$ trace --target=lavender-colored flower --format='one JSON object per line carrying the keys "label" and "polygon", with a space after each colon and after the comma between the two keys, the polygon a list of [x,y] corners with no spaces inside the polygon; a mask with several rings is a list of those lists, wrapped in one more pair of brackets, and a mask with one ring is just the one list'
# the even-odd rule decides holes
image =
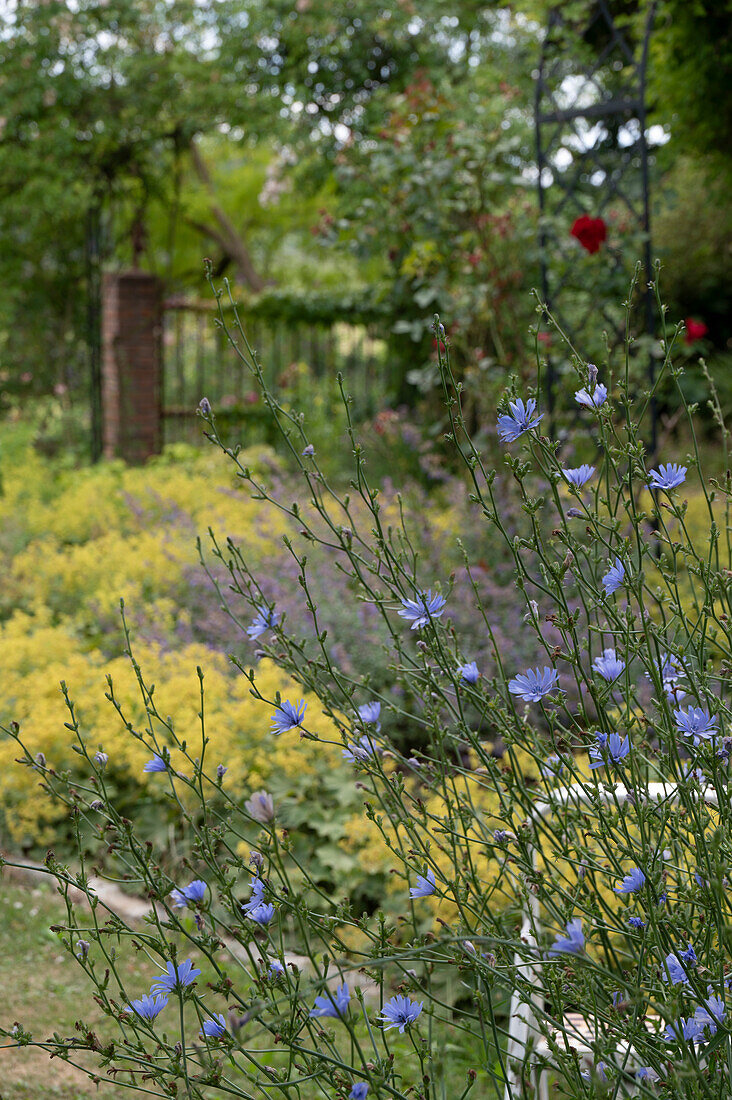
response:
{"label": "lavender-colored flower", "polygon": [[524,673],[518,675],[509,681],[508,687],[511,694],[517,695],[526,701],[534,702],[538,701],[558,688],[558,671],[546,666],[542,669],[529,669]]}
{"label": "lavender-colored flower", "polygon": [[253,793],[251,797],[243,803],[251,818],[264,824],[272,821],[275,816],[274,802],[271,794],[264,790],[260,790]]}
{"label": "lavender-colored flower", "polygon": [[383,1024],[384,1031],[397,1027],[403,1035],[406,1026],[411,1025],[419,1016],[423,1008],[423,1002],[416,1002],[403,995],[397,995],[384,1004],[380,1019]]}
{"label": "lavender-colored flower", "polygon": [[612,594],[624,585],[625,581],[625,570],[622,561],[616,557],[608,572],[602,577],[602,582],[606,596]]}
{"label": "lavender-colored flower", "polygon": [[84,962],[88,957],[90,946],[90,942],[83,939],[78,939],[75,954]]}
{"label": "lavender-colored flower", "polygon": [[272,727],[271,732],[275,734],[282,734],[302,725],[303,718],[308,705],[301,699],[296,706],[288,700],[283,701],[275,712],[271,719]]}
{"label": "lavender-colored flower", "polygon": [[250,911],[261,906],[264,902],[265,885],[257,875],[253,875],[250,883],[251,891],[250,900],[240,906],[247,916],[250,916]]}
{"label": "lavender-colored flower", "polygon": [[271,922],[275,912],[275,906],[271,903],[263,903],[256,906],[248,908],[246,914],[250,919],[261,926],[265,926]]}
{"label": "lavender-colored flower", "polygon": [[201,880],[193,880],[189,885],[181,889],[174,888],[171,892],[174,907],[179,908],[194,907],[198,904],[203,901],[206,895],[207,885],[205,881]]}
{"label": "lavender-colored flower", "polygon": [[716,1033],[718,1024],[723,1023],[726,1016],[726,1012],[723,1000],[719,996],[711,995],[705,1001],[703,1005],[696,1008],[693,1019],[697,1026],[696,1042],[702,1042]]}
{"label": "lavender-colored flower", "polygon": [[188,958],[176,966],[172,961],[166,964],[167,973],[157,976],[151,984],[151,993],[156,994],[172,993],[177,989],[191,985],[201,973],[200,969],[194,968],[192,961]]}
{"label": "lavender-colored flower", "polygon": [[311,443],[305,447],[301,453],[301,456],[306,457],[311,457],[315,455],[315,450],[314,445]]}
{"label": "lavender-colored flower", "polygon": [[574,918],[566,923],[566,936],[558,934],[554,942],[548,952],[549,956],[554,956],[562,953],[579,954],[584,950],[585,944],[585,938],[582,926],[581,918]]}
{"label": "lavender-colored flower", "polygon": [[94,754],[93,760],[101,770],[105,769],[109,759],[108,754],[100,750]]}
{"label": "lavender-colored flower", "polygon": [[591,769],[602,767],[610,760],[617,764],[629,754],[631,744],[627,735],[624,740],[618,733],[613,733],[608,736],[597,732],[598,746],[590,748],[589,755],[591,759],[589,765]]}
{"label": "lavender-colored flower", "polygon": [[143,772],[148,773],[164,772],[167,771],[167,766],[164,760],[157,754],[144,764]]}
{"label": "lavender-colored flower", "polygon": [[537,406],[535,399],[529,398],[525,403],[521,398],[509,403],[510,415],[506,414],[499,416],[497,423],[497,430],[500,441],[504,443],[512,443],[525,432],[537,426],[544,415],[535,416]]}
{"label": "lavender-colored flower", "polygon": [[668,1043],[676,1042],[680,1040],[689,1041],[694,1041],[698,1038],[699,1026],[693,1017],[688,1019],[680,1018],[672,1023],[668,1024],[663,1035],[664,1041]]}
{"label": "lavender-colored flower", "polygon": [[348,747],[342,750],[342,755],[344,759],[352,763],[364,763],[378,752],[378,747],[368,735],[364,734],[359,739],[357,743],[349,742]]}
{"label": "lavender-colored flower", "polygon": [[133,1000],[127,1007],[126,1011],[132,1011],[145,1020],[152,1022],[156,1017],[168,1005],[168,997],[163,995],[153,996],[146,994],[139,999]]}
{"label": "lavender-colored flower", "polygon": [[624,877],[620,886],[615,888],[614,892],[618,894],[623,893],[633,893],[641,889],[647,880],[645,874],[639,867],[633,867]]}
{"label": "lavender-colored flower", "polygon": [[605,402],[608,395],[607,387],[600,383],[595,385],[594,389],[591,392],[587,387],[575,392],[575,398],[578,404],[588,408],[600,408]]}
{"label": "lavender-colored flower", "polygon": [[415,898],[421,898],[434,894],[436,889],[436,881],[434,872],[431,868],[427,868],[424,876],[417,875],[417,885],[410,888],[410,897]]}
{"label": "lavender-colored flower", "polygon": [[216,1014],[209,1019],[203,1022],[200,1034],[201,1038],[219,1039],[226,1031],[226,1024],[223,1014]]}
{"label": "lavender-colored flower", "polygon": [[199,412],[201,416],[207,418],[211,416],[212,410],[209,400],[205,397],[202,397],[197,407]]}
{"label": "lavender-colored flower", "polygon": [[217,765],[216,771],[216,775],[218,780],[222,780],[229,768],[221,763]]}
{"label": "lavender-colored flower", "polygon": [[362,705],[358,709],[358,714],[361,722],[367,725],[375,725],[376,733],[380,732],[381,728],[380,718],[381,704],[379,701],[373,701]]}
{"label": "lavender-colored flower", "polygon": [[495,829],[493,835],[494,843],[498,845],[503,845],[507,844],[509,840],[514,838],[513,834],[503,829]]}
{"label": "lavender-colored flower", "polygon": [[539,767],[542,773],[552,777],[560,775],[564,768],[564,764],[558,754],[552,754],[544,761],[539,763]]}
{"label": "lavender-colored flower", "polygon": [[349,1100],[366,1100],[367,1095],[369,1090],[369,1086],[367,1082],[355,1082],[352,1087],[349,1094]]}
{"label": "lavender-colored flower", "polygon": [[469,662],[464,665],[458,666],[457,671],[460,675],[462,680],[467,683],[472,684],[476,684],[480,676],[480,672],[475,662]]}
{"label": "lavender-colored flower", "polygon": [[673,984],[689,984],[689,978],[687,972],[678,955],[674,953],[670,953],[664,960],[664,968],[662,971],[662,977],[665,982],[669,981]]}
{"label": "lavender-colored flower", "polygon": [[286,973],[284,965],[278,959],[272,959],[269,964],[270,977],[276,978],[285,974]]}
{"label": "lavender-colored flower", "polygon": [[685,481],[687,468],[673,463],[661,464],[657,470],[653,469],[649,471],[650,481],[647,487],[652,490],[662,490],[668,492],[677,487]]}
{"label": "lavender-colored flower", "polygon": [[595,467],[584,463],[581,467],[563,469],[562,472],[569,483],[578,489],[581,488],[591,479],[595,472]]}
{"label": "lavender-colored flower", "polygon": [[633,928],[637,930],[641,930],[645,927],[645,923],[640,917],[636,916],[632,916],[628,918],[628,925]]}
{"label": "lavender-colored flower", "polygon": [[410,622],[412,630],[420,629],[425,626],[433,619],[438,619],[442,614],[447,600],[436,592],[433,596],[430,588],[425,592],[420,590],[416,595],[416,600],[402,598],[402,608],[398,611],[399,616]]}
{"label": "lavender-colored flower", "polygon": [[347,1012],[350,1000],[350,993],[347,983],[342,983],[332,995],[324,996],[316,996],[314,1006],[309,1012],[310,1017],[323,1018],[329,1017],[336,1018],[342,1018]]}
{"label": "lavender-colored flower", "polygon": [[681,952],[680,957],[686,964],[695,964],[698,960],[695,950],[692,944],[690,942],[688,946],[684,951]]}
{"label": "lavender-colored flower", "polygon": [[592,664],[592,669],[609,682],[615,681],[622,673],[626,667],[625,662],[617,656],[614,648],[610,647],[603,650],[603,654],[595,659]]}
{"label": "lavender-colored flower", "polygon": [[262,605],[256,608],[256,614],[254,619],[246,631],[247,635],[253,640],[258,638],[267,631],[275,627],[279,620],[279,615],[274,608],[270,608],[265,605]]}
{"label": "lavender-colored flower", "polygon": [[659,1080],[659,1076],[657,1072],[650,1067],[640,1067],[636,1070],[635,1075],[636,1079],[640,1081],[648,1081],[649,1083],[653,1083]]}
{"label": "lavender-colored flower", "polygon": [[693,739],[693,744],[697,746],[704,741],[712,739],[719,733],[719,716],[711,716],[707,708],[699,708],[691,706],[687,710],[679,709],[674,712],[674,717],[678,731],[682,735]]}

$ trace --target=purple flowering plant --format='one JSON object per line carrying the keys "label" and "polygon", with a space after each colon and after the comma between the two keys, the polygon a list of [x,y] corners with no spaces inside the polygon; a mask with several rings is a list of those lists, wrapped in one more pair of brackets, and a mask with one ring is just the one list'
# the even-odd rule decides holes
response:
{"label": "purple flowering plant", "polygon": [[[513,481],[498,481],[473,438],[443,327],[434,321],[451,438],[463,466],[474,520],[454,536],[483,639],[464,630],[464,600],[446,550],[420,556],[407,510],[372,484],[343,381],[345,428],[355,461],[351,494],[340,494],[321,466],[322,445],[298,411],[282,407],[241,327],[220,301],[220,317],[289,446],[303,489],[300,504],[246,465],[207,407],[200,412],[208,434],[255,498],[289,520],[290,573],[261,577],[242,553],[214,542],[212,575],[223,606],[230,599],[246,645],[232,660],[262,714],[260,751],[264,759],[287,743],[297,762],[292,776],[260,778],[253,763],[248,804],[223,781],[201,673],[200,741],[183,738],[135,662],[147,724],[127,722],[124,702],[109,692],[135,747],[163,777],[178,829],[190,835],[189,855],[172,876],[141,838],[141,824],[118,810],[108,772],[94,763],[95,730],[86,735],[68,692],[69,724],[89,777],[72,783],[7,727],[27,767],[80,821],[80,859],[92,841],[105,853],[102,875],[124,869],[152,904],[144,930],[113,924],[124,950],[133,941],[162,971],[140,999],[119,986],[108,928],[88,916],[100,907],[85,876],[47,857],[46,869],[68,898],[60,939],[85,972],[104,1017],[122,1032],[103,1047],[103,1058],[144,1076],[148,1091],[247,1097],[263,1086],[303,1092],[306,1073],[316,1095],[422,1097],[461,1095],[517,1097],[549,1071],[569,1100],[598,1091],[720,1100],[731,1093],[725,933],[732,919],[727,878],[730,823],[727,664],[731,660],[729,554],[716,521],[700,544],[691,539],[676,489],[682,472],[690,496],[698,458],[656,467],[646,445],[647,395],[636,395],[612,361],[603,376],[572,351],[561,401],[591,426],[581,444],[551,430],[540,396],[510,396],[497,415],[497,432]],[[491,564],[474,529],[490,529],[512,571],[493,581],[515,605],[514,619],[498,622],[484,601]],[[333,564],[333,589],[352,630],[347,655],[322,613],[322,562]],[[91,1026],[35,1044],[68,1060],[100,1058]],[[466,1091],[443,1054],[455,1035],[477,1055]],[[382,680],[361,666],[357,638],[373,629],[381,644]],[[296,683],[287,700],[267,690],[260,663],[265,657]],[[590,1063],[578,1062],[578,1005],[590,1018]],[[673,379],[674,333],[665,328],[659,369]],[[348,819],[319,817],[326,796],[348,807]],[[315,774],[319,784],[296,808],[293,791]],[[176,771],[160,756],[159,732],[176,757]],[[571,522],[569,502],[582,504],[582,523]],[[352,875],[354,847],[361,852],[360,874]],[[90,904],[77,905],[71,886]]]}

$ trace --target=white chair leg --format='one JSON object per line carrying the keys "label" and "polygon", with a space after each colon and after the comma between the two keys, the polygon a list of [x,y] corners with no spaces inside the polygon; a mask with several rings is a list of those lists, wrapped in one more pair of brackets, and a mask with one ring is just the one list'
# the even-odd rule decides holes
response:
{"label": "white chair leg", "polygon": [[537,1100],[550,1100],[549,1089],[549,1075],[545,1066],[537,1066]]}

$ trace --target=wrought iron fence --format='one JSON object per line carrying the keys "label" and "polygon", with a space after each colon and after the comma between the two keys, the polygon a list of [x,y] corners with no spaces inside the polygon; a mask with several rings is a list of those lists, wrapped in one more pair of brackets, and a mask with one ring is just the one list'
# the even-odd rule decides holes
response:
{"label": "wrought iron fence", "polygon": [[[391,368],[392,358],[389,342],[374,324],[353,324],[343,321],[317,323],[258,317],[239,310],[249,343],[256,352],[268,383],[285,401],[304,408],[317,393],[326,404],[337,401],[337,373],[342,372],[353,401],[353,414],[356,419],[367,419],[394,399],[397,380]],[[232,426],[246,426],[248,440],[266,439],[272,419],[266,415],[252,378],[215,319],[216,307],[209,303],[170,299],[164,303],[162,412],[165,443],[200,439],[200,425],[194,413],[201,398],[206,395],[220,420],[229,421]]]}

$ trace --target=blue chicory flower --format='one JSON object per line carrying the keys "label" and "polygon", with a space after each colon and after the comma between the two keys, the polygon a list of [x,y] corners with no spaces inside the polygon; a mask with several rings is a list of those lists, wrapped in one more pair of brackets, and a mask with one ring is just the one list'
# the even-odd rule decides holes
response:
{"label": "blue chicory flower", "polygon": [[575,392],[575,399],[579,405],[589,408],[600,408],[605,402],[608,395],[607,387],[603,384],[599,383],[594,388],[591,393],[586,387],[580,390]]}
{"label": "blue chicory flower", "polygon": [[539,767],[542,773],[549,776],[556,776],[560,775],[564,768],[564,763],[558,754],[552,754],[544,761],[539,763]]}
{"label": "blue chicory flower", "polygon": [[562,470],[563,475],[571,485],[579,489],[583,487],[591,478],[595,472],[595,467],[587,464],[584,464],[576,468],[566,468]]}
{"label": "blue chicory flower", "polygon": [[719,733],[719,716],[711,716],[707,709],[690,706],[687,710],[679,709],[674,712],[674,717],[679,733],[689,738],[693,738],[693,745],[697,746],[704,741],[712,739]]}
{"label": "blue chicory flower", "polygon": [[255,906],[251,906],[246,909],[246,916],[253,921],[261,926],[265,926],[271,922],[275,912],[275,906],[271,903],[262,903]]}
{"label": "blue chicory flower", "polygon": [[364,763],[378,752],[378,747],[368,735],[365,734],[360,737],[358,742],[349,742],[348,747],[342,750],[342,755],[344,759],[352,763]]}
{"label": "blue chicory flower", "polygon": [[178,988],[182,988],[192,984],[201,973],[200,969],[194,968],[192,961],[188,958],[176,966],[172,961],[166,964],[167,973],[157,976],[151,984],[151,993],[156,994],[172,993]]}
{"label": "blue chicory flower", "polygon": [[480,676],[480,672],[475,662],[471,662],[458,666],[457,671],[460,675],[463,681],[472,685],[476,684]]}
{"label": "blue chicory flower", "polygon": [[256,608],[256,614],[254,619],[246,631],[247,635],[253,640],[258,638],[267,631],[275,627],[279,620],[279,616],[274,608],[270,608],[265,605],[262,605]]}
{"label": "blue chicory flower", "polygon": [[653,1083],[659,1080],[659,1076],[657,1072],[650,1067],[640,1067],[636,1070],[635,1075],[636,1079],[640,1081],[643,1080]]}
{"label": "blue chicory flower", "polygon": [[272,959],[269,964],[269,968],[270,976],[274,978],[285,974],[286,973],[284,965],[278,959]]}
{"label": "blue chicory flower", "polygon": [[167,771],[167,766],[164,760],[160,756],[156,754],[150,760],[145,763],[143,770],[146,773],[150,773],[163,772]]}
{"label": "blue chicory flower", "polygon": [[369,1089],[368,1083],[364,1082],[355,1082],[353,1085],[349,1094],[349,1100],[366,1100]]}
{"label": "blue chicory flower", "polygon": [[711,995],[705,1001],[703,1005],[696,1008],[693,1018],[698,1030],[695,1042],[702,1042],[716,1033],[717,1025],[724,1022],[726,1015],[724,1003],[720,997],[715,995]]}
{"label": "blue chicory flower", "polygon": [[296,705],[287,700],[281,703],[275,712],[271,719],[272,728],[271,732],[274,734],[282,734],[302,725],[305,712],[307,708],[307,704],[301,699]]}
{"label": "blue chicory flower", "polygon": [[309,1012],[310,1017],[323,1018],[327,1017],[342,1018],[346,1014],[350,1000],[350,993],[347,983],[342,983],[335,991],[332,996],[319,996],[315,998],[314,1006]]}
{"label": "blue chicory flower", "polygon": [[698,1038],[699,1026],[693,1017],[688,1019],[680,1018],[672,1023],[668,1024],[664,1032],[663,1038],[666,1043],[676,1042],[680,1040],[689,1041],[694,1041]]}
{"label": "blue chicory flower", "polygon": [[367,725],[375,725],[376,733],[380,732],[381,728],[380,718],[381,704],[379,701],[373,701],[362,705],[358,709],[358,714],[361,721]]}
{"label": "blue chicory flower", "polygon": [[554,956],[562,953],[579,954],[584,950],[585,944],[585,938],[583,930],[581,918],[574,918],[566,923],[566,937],[559,934],[556,937],[554,943],[548,951],[549,956]]}
{"label": "blue chicory flower", "polygon": [[665,969],[662,970],[662,977],[665,982],[670,982],[673,984],[689,984],[690,980],[686,971],[678,955],[674,953],[670,953],[664,960],[664,965]]}
{"label": "blue chicory flower", "polygon": [[661,464],[657,470],[653,469],[649,471],[650,481],[647,487],[652,490],[660,490],[668,492],[677,487],[685,481],[687,468],[673,463]]}
{"label": "blue chicory flower", "polygon": [[542,669],[529,669],[524,673],[518,675],[509,681],[508,687],[511,694],[517,695],[526,701],[535,702],[556,690],[558,686],[558,671],[546,666]]}
{"label": "blue chicory flower", "polygon": [[624,877],[620,886],[615,888],[614,892],[618,894],[623,893],[633,893],[642,888],[646,881],[645,873],[639,867],[633,867]]}
{"label": "blue chicory flower", "polygon": [[419,1016],[423,1008],[423,1002],[416,1002],[404,995],[397,995],[384,1004],[380,1019],[385,1031],[395,1027],[403,1034],[406,1026],[411,1025]]}
{"label": "blue chicory flower", "polygon": [[412,630],[420,629],[428,624],[431,620],[439,618],[442,614],[447,600],[436,592],[433,596],[431,589],[417,592],[416,599],[412,600],[407,598],[402,599],[402,608],[398,611],[399,616],[410,622]]}
{"label": "blue chicory flower", "polygon": [[431,868],[427,868],[425,876],[417,875],[417,885],[410,888],[410,897],[415,898],[419,898],[429,896],[435,893],[436,887],[436,881],[434,872]]}
{"label": "blue chicory flower", "polygon": [[168,1005],[168,996],[160,995],[154,997],[146,994],[142,998],[131,1001],[127,1007],[127,1011],[131,1010],[143,1019],[152,1022],[156,1017]]}
{"label": "blue chicory flower", "polygon": [[209,1019],[205,1020],[204,1019],[199,1037],[204,1038],[218,1039],[226,1032],[226,1026],[223,1014],[216,1014]]}
{"label": "blue chicory flower", "polygon": [[205,881],[201,880],[193,880],[189,885],[181,889],[174,888],[170,895],[173,900],[173,906],[177,908],[195,907],[198,903],[203,901],[206,895],[207,885]]}
{"label": "blue chicory flower", "polygon": [[607,765],[608,759],[617,764],[628,755],[630,748],[629,735],[623,739],[618,733],[613,733],[608,736],[597,732],[598,745],[589,749],[590,762],[588,766],[592,769]]}
{"label": "blue chicory flower", "polygon": [[641,930],[645,927],[645,923],[640,917],[636,916],[632,916],[628,918],[628,925],[633,928],[637,930]]}
{"label": "blue chicory flower", "polygon": [[94,754],[93,759],[94,761],[101,770],[105,769],[109,759],[108,754],[100,750]]}
{"label": "blue chicory flower", "polygon": [[690,942],[688,946],[680,955],[681,959],[688,964],[695,964],[698,960],[695,950],[692,944]]}
{"label": "blue chicory flower", "polygon": [[624,661],[616,655],[615,649],[611,647],[603,650],[603,654],[595,659],[592,664],[592,669],[609,682],[615,681],[622,673],[626,666]]}
{"label": "blue chicory flower", "polygon": [[611,595],[624,585],[625,581],[625,570],[622,561],[616,557],[608,572],[602,577],[602,582],[604,589],[606,595]]}
{"label": "blue chicory flower", "polygon": [[521,398],[509,403],[510,415],[506,414],[499,416],[497,423],[497,430],[499,438],[502,443],[511,443],[518,439],[523,433],[537,426],[544,415],[535,416],[537,406],[535,399],[529,398],[525,403]]}
{"label": "blue chicory flower", "polygon": [[310,457],[314,456],[315,452],[314,445],[311,443],[306,445],[306,446],[301,453],[301,456],[306,457]]}

